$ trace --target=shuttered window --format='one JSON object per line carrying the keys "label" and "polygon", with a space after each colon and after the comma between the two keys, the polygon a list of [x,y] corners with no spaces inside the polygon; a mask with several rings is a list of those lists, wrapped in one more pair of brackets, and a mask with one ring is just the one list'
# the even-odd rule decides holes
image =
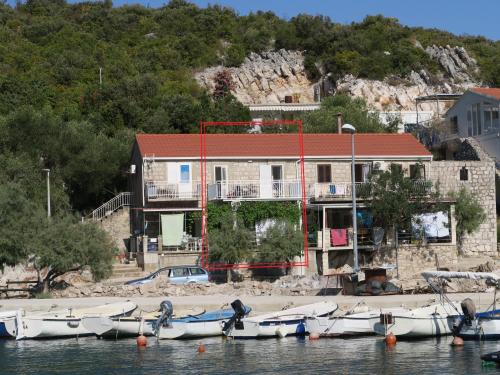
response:
{"label": "shuttered window", "polygon": [[329,183],[332,181],[331,174],[331,165],[329,164],[321,164],[317,166],[317,171],[318,183]]}

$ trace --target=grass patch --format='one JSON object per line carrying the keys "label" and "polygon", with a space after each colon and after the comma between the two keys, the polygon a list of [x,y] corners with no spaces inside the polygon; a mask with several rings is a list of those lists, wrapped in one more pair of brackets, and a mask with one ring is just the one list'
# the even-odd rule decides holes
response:
{"label": "grass patch", "polygon": [[49,292],[42,292],[40,293],[36,293],[34,296],[35,299],[51,299],[52,297],[51,293]]}

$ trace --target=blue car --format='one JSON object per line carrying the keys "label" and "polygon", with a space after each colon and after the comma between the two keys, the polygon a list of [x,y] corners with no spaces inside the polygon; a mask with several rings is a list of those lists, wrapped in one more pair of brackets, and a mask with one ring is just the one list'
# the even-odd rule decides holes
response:
{"label": "blue car", "polygon": [[198,266],[173,266],[171,267],[166,267],[158,270],[145,277],[128,281],[124,284],[129,285],[139,285],[146,284],[152,281],[160,275],[166,277],[171,283],[176,284],[201,283],[209,283],[209,275],[206,270]]}

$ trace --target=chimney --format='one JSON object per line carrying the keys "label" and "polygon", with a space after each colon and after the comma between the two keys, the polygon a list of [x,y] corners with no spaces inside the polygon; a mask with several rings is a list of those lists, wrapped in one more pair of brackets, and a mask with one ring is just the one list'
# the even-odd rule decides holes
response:
{"label": "chimney", "polygon": [[338,130],[338,134],[342,134],[343,118],[343,114],[341,113],[337,113],[337,122]]}

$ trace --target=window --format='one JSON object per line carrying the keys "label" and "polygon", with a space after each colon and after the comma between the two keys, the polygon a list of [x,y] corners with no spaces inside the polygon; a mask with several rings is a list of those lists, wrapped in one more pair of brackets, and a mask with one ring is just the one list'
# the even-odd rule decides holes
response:
{"label": "window", "polygon": [[328,183],[332,182],[331,169],[331,165],[329,164],[321,164],[317,166],[317,182],[320,183]]}
{"label": "window", "polygon": [[479,104],[472,105],[472,136],[481,135],[482,133],[481,109],[481,104],[477,103]]}
{"label": "window", "polygon": [[369,178],[370,171],[371,169],[371,165],[369,164],[355,164],[355,182],[366,182]]}
{"label": "window", "polygon": [[499,109],[497,108],[492,108],[492,130],[497,132],[500,127],[499,120]]}
{"label": "window", "polygon": [[282,166],[280,165],[272,165],[271,168],[272,180],[275,181],[281,181],[283,178],[283,173]]}
{"label": "window", "polygon": [[189,269],[191,274],[192,275],[205,275],[205,271],[200,268],[191,268]]}
{"label": "window", "polygon": [[468,173],[468,169],[466,167],[462,167],[460,170],[460,181],[468,181],[469,178]]}
{"label": "window", "polygon": [[187,268],[173,268],[171,274],[172,276],[170,277],[185,277],[189,276],[189,273]]}
{"label": "window", "polygon": [[190,168],[189,164],[181,164],[180,169],[180,182],[185,183],[191,182],[190,181]]}
{"label": "window", "polygon": [[424,179],[425,177],[425,169],[423,165],[421,164],[412,164],[414,165],[410,165],[410,178],[413,180]]}
{"label": "window", "polygon": [[485,133],[489,132],[490,129],[492,125],[492,113],[491,108],[488,108],[483,111],[484,123],[484,127]]}
{"label": "window", "polygon": [[458,117],[456,116],[454,116],[450,118],[450,130],[452,134],[454,134],[458,133]]}
{"label": "window", "polygon": [[218,182],[226,182],[227,180],[227,167],[225,166],[215,166],[215,181]]}

